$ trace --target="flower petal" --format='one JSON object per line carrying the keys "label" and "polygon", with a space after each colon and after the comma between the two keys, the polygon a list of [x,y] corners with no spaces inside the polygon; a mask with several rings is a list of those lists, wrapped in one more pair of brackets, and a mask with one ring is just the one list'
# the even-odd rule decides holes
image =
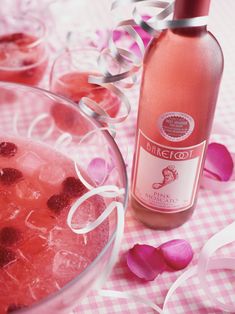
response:
{"label": "flower petal", "polygon": [[127,258],[127,264],[132,273],[133,273],[138,277],[145,280],[150,281],[154,280],[154,279],[166,269],[166,265],[162,256],[160,252],[155,248],[149,245],[142,245],[136,244],[133,248],[128,251]]}
{"label": "flower petal", "polygon": [[89,164],[87,170],[88,175],[98,184],[99,184],[103,183],[108,173],[108,167],[106,161],[102,158],[97,158],[99,157],[92,159]]}
{"label": "flower petal", "polygon": [[162,255],[167,265],[174,270],[180,270],[188,266],[188,265],[191,261],[193,257],[193,251],[191,245],[185,240],[180,239],[176,239],[167,242],[159,246],[158,248]]}
{"label": "flower petal", "polygon": [[113,32],[113,39],[115,42],[119,40],[120,40],[121,36],[122,37],[124,33],[123,31],[115,30]]}
{"label": "flower petal", "polygon": [[229,181],[232,175],[234,167],[233,159],[232,159],[231,155],[228,150],[224,145],[217,143],[212,143],[208,145],[208,146],[206,159],[204,168],[204,172],[211,176],[220,181]]}

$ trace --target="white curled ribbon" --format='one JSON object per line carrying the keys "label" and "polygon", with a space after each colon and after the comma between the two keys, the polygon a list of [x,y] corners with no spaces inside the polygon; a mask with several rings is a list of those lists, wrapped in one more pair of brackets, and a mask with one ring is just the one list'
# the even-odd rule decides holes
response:
{"label": "white curled ribbon", "polygon": [[102,273],[98,278],[96,282],[96,287],[101,287],[105,282],[113,267],[117,260],[121,244],[123,233],[124,235],[124,218],[125,214],[124,207],[122,203],[117,201],[112,201],[101,214],[97,219],[86,226],[79,228],[74,226],[72,222],[74,215],[79,208],[84,202],[90,198],[95,195],[101,195],[104,193],[109,193],[106,197],[114,198],[115,196],[119,197],[125,193],[125,190],[113,185],[108,185],[94,188],[86,193],[77,200],[72,206],[69,211],[67,218],[67,223],[70,228],[74,233],[79,234],[85,234],[95,229],[106,220],[115,209],[117,213],[117,225],[116,230],[114,234],[115,238],[113,243],[112,252],[108,262]]}
{"label": "white curled ribbon", "polygon": [[[235,241],[235,221],[229,225],[219,232],[210,238],[204,246],[200,253],[197,265],[190,268],[186,271],[176,280],[168,291],[164,301],[163,307],[161,308],[150,300],[142,298],[137,295],[119,291],[107,290],[103,290],[99,291],[99,295],[106,297],[123,298],[138,302],[144,304],[152,309],[158,313],[163,314],[167,314],[167,306],[172,296],[178,288],[190,278],[196,275],[199,279],[200,288],[204,290],[207,296],[214,305],[219,309],[229,313],[235,313],[235,302],[233,303],[226,304],[218,300],[211,290],[209,284],[206,279],[206,274],[208,270],[220,270],[222,269],[235,270],[235,258],[227,257],[221,258],[217,257],[211,258],[212,255],[220,248],[226,245]],[[234,292],[235,295],[235,289]]]}
{"label": "white curled ribbon", "polygon": [[[214,235],[206,244],[203,248],[200,254],[199,258],[197,271],[199,280],[201,286],[204,290],[207,296],[216,306],[218,308],[227,312],[231,313],[235,312],[235,302],[226,304],[218,300],[211,290],[209,285],[206,279],[206,273],[208,268],[211,255],[217,250],[227,244],[231,243],[235,241],[235,221],[229,225],[221,231]],[[233,268],[231,269],[235,270],[235,258],[233,258]],[[217,263],[216,266],[220,266]],[[234,292],[235,295],[235,289]]]}
{"label": "white curled ribbon", "polygon": [[73,139],[71,134],[66,132],[63,133],[59,136],[55,142],[54,147],[56,148],[60,148],[61,146],[64,147],[68,146],[70,143],[71,145],[71,143]]}
{"label": "white curled ribbon", "polygon": [[31,123],[28,129],[27,136],[28,138],[32,138],[33,136],[33,132],[35,128],[36,130],[37,125],[44,120],[48,119],[48,117],[51,121],[50,125],[47,130],[41,137],[42,141],[43,140],[49,137],[52,133],[54,129],[54,122],[49,114],[45,112],[46,113],[41,113],[40,115],[36,116],[34,120]]}

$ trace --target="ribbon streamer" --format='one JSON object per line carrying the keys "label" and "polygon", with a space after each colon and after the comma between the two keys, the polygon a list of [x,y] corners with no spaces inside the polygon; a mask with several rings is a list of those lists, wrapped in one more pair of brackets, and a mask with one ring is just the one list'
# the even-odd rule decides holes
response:
{"label": "ribbon streamer", "polygon": [[37,125],[41,122],[45,120],[50,119],[51,124],[48,128],[44,135],[41,136],[41,139],[44,140],[49,137],[52,133],[54,129],[54,121],[53,121],[48,113],[43,113],[39,115],[31,122],[31,123],[28,129],[27,136],[29,138],[33,138],[33,132],[35,128],[36,130]]}
{"label": "ribbon streamer", "polygon": [[[203,248],[200,254],[198,264],[198,268],[197,270],[199,281],[206,294],[213,303],[220,309],[231,313],[235,312],[235,302],[233,303],[225,304],[217,299],[215,295],[211,291],[210,287],[206,279],[206,272],[208,268],[210,258],[213,253],[220,248],[227,244],[231,243],[235,241],[235,221],[229,225],[221,231],[214,235],[206,244]],[[235,258],[233,258],[233,269],[235,269]]]}

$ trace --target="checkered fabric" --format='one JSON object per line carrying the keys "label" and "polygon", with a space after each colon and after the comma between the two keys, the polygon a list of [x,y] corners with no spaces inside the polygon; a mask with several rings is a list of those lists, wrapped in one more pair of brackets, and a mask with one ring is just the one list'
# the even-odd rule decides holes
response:
{"label": "checkered fabric", "polygon": [[[125,260],[126,251],[137,243],[142,243],[157,246],[166,241],[176,238],[181,238],[189,241],[195,253],[191,266],[197,263],[199,252],[208,239],[227,225],[235,220],[235,191],[216,193],[201,189],[196,210],[192,218],[182,226],[176,229],[167,231],[155,231],[146,228],[134,218],[131,206],[128,206],[125,225],[125,233],[118,261],[115,266],[104,288],[130,293],[150,300],[161,306],[170,287],[182,272],[165,272],[152,282],[143,282],[133,277],[128,271]],[[219,97],[215,119],[225,125],[231,133],[235,134],[234,120],[235,116],[235,70],[235,42],[234,38],[235,30],[235,0],[212,0],[209,28],[216,36],[223,48],[225,59],[225,69]],[[168,305],[168,313],[173,314],[224,314],[213,306],[199,287],[197,277],[191,279],[176,291]],[[80,302],[79,306],[75,309],[73,314],[110,314],[114,313],[129,314],[150,314],[154,311],[136,301],[102,297],[95,291]],[[128,118],[118,129],[117,142],[127,163],[128,174],[130,174],[133,152],[139,86],[135,86],[128,94],[132,105],[132,111]],[[235,299],[235,274],[230,271],[213,271],[208,274],[208,281],[214,291],[222,301],[231,301]],[[93,22],[91,29],[101,28],[103,23],[105,28],[113,24],[113,19],[108,20],[109,13],[105,9],[107,4],[110,0],[89,1],[89,14],[79,16],[81,25],[89,20]],[[235,256],[235,243],[223,248],[217,253],[226,256]],[[231,136],[230,147],[235,153],[235,139]],[[48,76],[42,86],[48,88]]]}

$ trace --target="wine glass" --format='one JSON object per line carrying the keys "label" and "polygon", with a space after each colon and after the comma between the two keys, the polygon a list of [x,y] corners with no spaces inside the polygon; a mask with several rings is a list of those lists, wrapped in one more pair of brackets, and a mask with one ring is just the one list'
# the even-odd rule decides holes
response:
{"label": "wine glass", "polygon": [[1,16],[0,25],[0,80],[4,81],[27,84],[30,85],[37,85],[42,79],[46,70],[48,62],[48,52],[45,38],[46,36],[46,28],[43,22],[39,18],[21,15],[23,16]]}
{"label": "wine glass", "polygon": [[116,117],[120,109],[120,100],[114,93],[102,86],[88,82],[89,75],[95,76],[100,74],[97,64],[97,60],[100,53],[96,50],[91,48],[85,48],[83,49],[68,49],[61,53],[56,59],[53,64],[50,76],[50,89],[55,93],[67,97],[78,104],[82,97],[87,97],[96,102],[105,113],[111,117]]}

